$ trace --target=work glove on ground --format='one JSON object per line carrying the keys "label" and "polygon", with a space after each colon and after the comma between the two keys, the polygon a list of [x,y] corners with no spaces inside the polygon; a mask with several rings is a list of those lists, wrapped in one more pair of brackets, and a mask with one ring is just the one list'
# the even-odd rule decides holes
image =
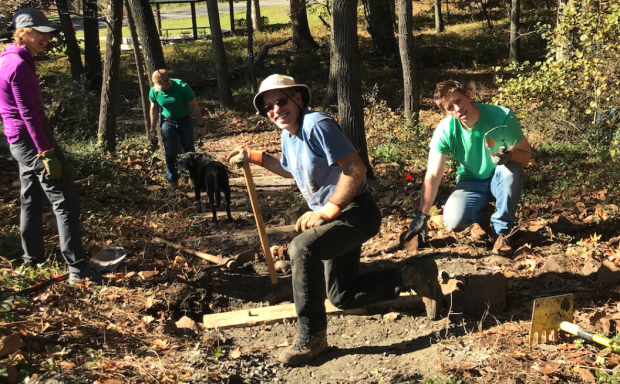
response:
{"label": "work glove on ground", "polygon": [[414,219],[411,221],[409,230],[405,234],[403,238],[404,241],[409,241],[417,235],[421,235],[422,241],[426,238],[427,223],[430,217],[430,216],[426,215],[419,210]]}
{"label": "work glove on ground", "polygon": [[44,166],[46,170],[46,176],[48,180],[56,180],[60,179],[62,172],[62,167],[60,162],[54,153],[54,149],[53,148],[46,151],[40,153],[36,156],[43,161]]}
{"label": "work glove on ground", "polygon": [[503,165],[510,161],[511,157],[512,151],[506,147],[503,146],[499,148],[498,152],[493,152],[490,154],[492,160],[494,164],[499,165]]}
{"label": "work glove on ground", "polygon": [[298,219],[296,223],[296,232],[302,232],[309,228],[313,227],[320,226],[333,220],[340,215],[341,211],[340,207],[333,203],[329,202],[319,210],[315,211],[311,211],[307,212]]}

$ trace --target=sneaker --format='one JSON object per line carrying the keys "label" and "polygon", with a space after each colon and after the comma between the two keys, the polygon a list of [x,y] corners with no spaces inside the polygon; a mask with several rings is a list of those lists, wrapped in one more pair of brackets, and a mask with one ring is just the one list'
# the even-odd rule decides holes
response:
{"label": "sneaker", "polygon": [[493,249],[493,253],[498,255],[510,257],[513,253],[513,249],[511,243],[510,238],[506,236],[499,235],[496,240]]}
{"label": "sneaker", "polygon": [[326,329],[324,329],[309,339],[299,334],[296,343],[291,347],[286,349],[279,355],[278,360],[283,363],[290,365],[303,365],[308,363],[315,359],[319,354],[327,350]]}
{"label": "sneaker", "polygon": [[413,260],[407,262],[407,266],[403,269],[401,276],[402,284],[401,289],[408,290],[413,289],[422,298],[426,308],[427,316],[432,320],[438,320],[442,306],[443,294],[438,279],[438,269],[435,260],[431,258],[413,258]]}
{"label": "sneaker", "polygon": [[99,286],[103,284],[103,277],[100,271],[88,265],[84,270],[77,273],[70,273],[69,277],[68,282],[70,286],[75,287],[79,283],[88,278],[88,285],[93,286]]}
{"label": "sneaker", "polygon": [[474,223],[471,228],[470,232],[470,236],[474,241],[478,242],[486,240],[488,236],[492,233],[491,228],[490,222],[479,223]]}

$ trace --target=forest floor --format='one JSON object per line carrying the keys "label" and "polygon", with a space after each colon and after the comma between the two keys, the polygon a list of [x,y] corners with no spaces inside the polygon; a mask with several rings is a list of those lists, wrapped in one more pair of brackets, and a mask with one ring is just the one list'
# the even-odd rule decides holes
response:
{"label": "forest floor", "polygon": [[[76,290],[60,283],[29,296],[6,302],[1,336],[18,333],[26,345],[5,360],[5,377],[13,373],[37,383],[201,382],[365,382],[500,382],[504,383],[561,382],[594,382],[619,366],[616,354],[572,337],[561,336],[558,342],[530,349],[528,335],[533,299],[567,293],[575,294],[575,322],[588,330],[613,334],[620,315],[617,266],[620,260],[617,191],[600,185],[616,185],[617,174],[593,167],[550,161],[541,153],[527,168],[526,173],[542,172],[548,180],[568,172],[586,175],[582,185],[536,199],[539,189],[528,190],[519,209],[518,229],[513,236],[517,252],[512,260],[491,255],[491,243],[475,243],[466,232],[455,234],[442,227],[441,208],[432,212],[430,242],[414,252],[397,250],[399,234],[408,226],[410,212],[401,208],[422,181],[424,171],[413,168],[402,170],[390,163],[377,164],[370,187],[384,215],[381,233],[363,245],[363,271],[396,266],[409,257],[432,256],[448,277],[469,286],[475,277],[502,274],[507,281],[507,298],[498,313],[467,316],[445,308],[441,321],[428,321],[418,300],[411,299],[411,306],[370,310],[362,315],[331,315],[328,328],[329,351],[308,366],[295,368],[278,363],[274,356],[296,339],[295,319],[267,325],[228,329],[201,329],[202,315],[261,307],[263,297],[270,293],[270,279],[257,236],[234,236],[237,232],[256,229],[246,189],[238,179],[243,175],[238,169],[228,168],[233,183],[232,206],[234,221],[226,221],[222,209],[216,224],[209,213],[197,213],[192,189],[185,180],[178,189],[167,189],[160,161],[150,156],[143,140],[134,138],[119,154],[106,159],[119,169],[92,175],[79,175],[85,242],[92,255],[102,248],[121,246],[130,252],[103,290],[85,285]],[[230,148],[243,143],[278,154],[279,133],[265,124],[248,128],[242,119],[215,117],[208,120],[208,134],[200,140],[199,150],[221,161]],[[297,189],[284,181],[274,182],[265,170],[252,168],[267,227],[279,227],[290,223],[290,209],[302,206]],[[3,247],[18,247],[17,227],[19,207],[16,169],[1,172],[4,226],[1,233]],[[232,256],[248,251],[256,252],[256,258],[235,269],[206,270],[207,262],[151,242],[155,236],[211,253]],[[24,278],[9,261],[2,258],[3,294],[11,288],[10,281]],[[279,247],[277,258],[286,260],[286,248],[294,234],[270,235],[270,245]],[[130,194],[114,188],[116,170],[135,182]],[[29,275],[33,281],[57,270],[51,261]],[[285,263],[279,271],[282,284],[290,287],[290,273]],[[49,245],[58,243],[53,224],[48,224],[46,239]],[[478,289],[495,290],[502,285],[484,280]],[[438,201],[447,197],[450,189],[444,188]]]}

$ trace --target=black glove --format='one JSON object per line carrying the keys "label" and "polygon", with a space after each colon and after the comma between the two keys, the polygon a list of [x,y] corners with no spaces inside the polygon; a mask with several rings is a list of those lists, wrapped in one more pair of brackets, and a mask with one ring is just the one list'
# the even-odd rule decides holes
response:
{"label": "black glove", "polygon": [[409,229],[406,233],[403,238],[404,241],[409,241],[415,236],[419,234],[421,235],[422,241],[424,241],[426,236],[427,225],[428,219],[429,221],[430,216],[426,215],[420,211],[418,211],[417,215],[412,221]]}
{"label": "black glove", "polygon": [[499,148],[498,152],[494,152],[490,153],[493,163],[497,165],[502,165],[507,163],[511,158],[511,154],[512,154],[511,150],[506,147],[503,146]]}

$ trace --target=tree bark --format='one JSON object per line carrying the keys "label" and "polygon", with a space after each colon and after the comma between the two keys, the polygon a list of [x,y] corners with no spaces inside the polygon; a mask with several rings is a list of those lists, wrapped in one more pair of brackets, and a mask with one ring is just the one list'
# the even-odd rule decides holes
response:
{"label": "tree bark", "polygon": [[481,4],[482,12],[484,16],[487,23],[487,25],[491,30],[494,29],[487,11],[487,6],[485,0],[481,0]]}
{"label": "tree bark", "polygon": [[66,53],[70,63],[72,78],[75,80],[79,80],[84,73],[84,67],[82,62],[80,50],[73,27],[73,25],[69,11],[67,0],[56,0],[56,3],[61,24],[64,35],[67,48]]}
{"label": "tree bark", "polygon": [[253,4],[252,15],[252,22],[253,26],[256,31],[263,32],[264,28],[262,20],[261,15],[259,0],[252,0]]}
{"label": "tree bark", "polygon": [[235,33],[235,29],[234,12],[233,0],[229,0],[229,7],[230,23],[231,33],[234,37]]}
{"label": "tree bark", "polygon": [[84,14],[84,56],[85,72],[86,78],[90,80],[89,89],[100,92],[102,84],[102,67],[98,21],[98,8],[96,0],[84,0],[83,4]]}
{"label": "tree bark", "polygon": [[150,112],[149,105],[150,103],[148,98],[150,89],[148,80],[144,72],[144,62],[141,51],[138,35],[132,13],[127,0],[125,0],[125,8],[131,36],[136,64],[141,96],[141,101],[147,138],[151,135],[150,124]]}
{"label": "tree bark", "polygon": [[[328,84],[327,91],[326,95],[323,101],[323,106],[328,107],[338,103],[338,99],[337,80],[338,72],[338,67],[336,57],[333,27],[331,31],[330,42],[330,67]],[[333,16],[332,17],[332,25],[334,25]]]}
{"label": "tree bark", "polygon": [[123,5],[122,0],[110,0],[106,47],[103,76],[105,80],[102,88],[98,136],[99,145],[108,152],[114,152],[116,148],[116,123],[118,111],[119,82],[120,76],[120,57],[122,34]]}
{"label": "tree bark", "polygon": [[390,13],[390,7],[389,3],[393,0],[364,0],[363,3],[366,10],[369,25],[368,29],[373,43],[374,50],[383,55],[397,54],[398,49],[392,23],[392,17]]}
{"label": "tree bark", "polygon": [[338,107],[341,127],[351,140],[367,169],[368,178],[374,178],[373,172],[368,159],[361,90],[361,70],[359,64],[359,59],[357,29],[357,2],[348,0],[333,0],[333,14],[332,32],[334,36],[335,57],[338,73],[337,79]]}
{"label": "tree bark", "polygon": [[440,33],[445,31],[445,29],[442,18],[441,9],[441,0],[435,0],[435,31],[436,33]]}
{"label": "tree bark", "polygon": [[411,0],[399,0],[399,42],[400,54],[403,71],[404,93],[404,103],[405,115],[411,123],[415,124],[417,122],[420,108],[419,103],[419,87],[414,52],[412,3]]}
{"label": "tree bark", "polygon": [[[559,61],[566,59],[568,48],[568,43],[565,36],[557,36],[556,39],[557,43],[556,44],[556,60]],[[566,3],[566,0],[558,0],[557,21],[556,25],[562,24],[563,19],[563,15],[564,7]]]}
{"label": "tree bark", "polygon": [[[255,68],[253,46],[253,33],[254,31],[252,22],[247,22],[247,39],[248,61],[248,70],[253,94],[257,93],[258,89],[256,76],[255,73]],[[247,0],[246,21],[251,20],[252,13],[252,6],[253,0]]]}
{"label": "tree bark", "polygon": [[[234,105],[231,89],[229,83],[229,75],[227,67],[226,56],[219,18],[219,13],[217,0],[206,0],[211,32],[211,37],[213,46],[216,68],[216,75],[218,83],[218,90],[220,102],[220,106],[223,108],[232,108]],[[249,23],[249,20],[245,20]]]}
{"label": "tree bark", "polygon": [[310,32],[307,15],[306,6],[306,0],[290,0],[290,8],[292,25],[293,35],[293,44],[298,49],[309,47],[317,48],[318,45],[313,38]]}
{"label": "tree bark", "polygon": [[511,13],[510,18],[511,22],[510,29],[510,41],[509,62],[521,62],[521,47],[519,35],[520,23],[520,0],[511,0]]}
{"label": "tree bark", "polygon": [[145,62],[150,84],[150,74],[159,69],[165,69],[166,65],[161,42],[152,10],[148,0],[128,0],[131,11],[135,21],[144,55]]}

